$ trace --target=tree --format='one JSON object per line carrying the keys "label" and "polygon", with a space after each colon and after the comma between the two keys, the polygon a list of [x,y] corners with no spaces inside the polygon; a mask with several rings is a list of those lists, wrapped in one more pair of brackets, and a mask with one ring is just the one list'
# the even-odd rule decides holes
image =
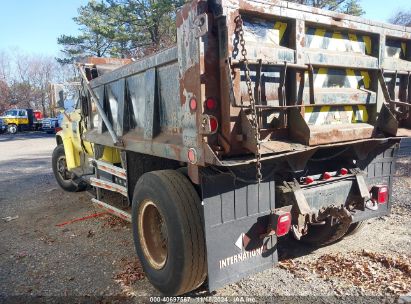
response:
{"label": "tree", "polygon": [[402,25],[407,26],[411,26],[411,10],[407,10],[409,11],[399,11],[390,18],[389,21],[390,22],[394,24]]}
{"label": "tree", "polygon": [[56,62],[54,58],[47,56],[29,55],[15,50],[12,57],[9,52],[0,51],[0,114],[6,110],[13,107],[31,108],[41,110],[45,116],[52,116],[55,114],[50,104],[49,82],[58,82],[71,81],[73,77],[73,73],[70,66],[61,66]]}
{"label": "tree", "polygon": [[359,0],[291,0],[288,2],[293,2],[306,5],[315,7],[328,10],[341,12],[344,13],[356,16],[360,16],[364,14],[364,12],[359,3]]}
{"label": "tree", "polygon": [[10,63],[10,58],[8,54],[4,51],[0,51],[0,114],[4,112],[6,110],[8,105],[7,102],[9,98],[10,94],[10,90],[8,82],[7,82],[10,77],[10,70],[11,72]]}
{"label": "tree", "polygon": [[57,42],[64,47],[62,51],[66,56],[57,60],[62,63],[73,62],[76,57],[93,56],[101,57],[105,56],[118,57],[140,57],[171,45],[176,41],[175,13],[177,8],[184,4],[185,0],[103,0],[99,2],[92,0],[86,5],[81,7],[78,11],[78,16],[72,19],[80,26],[81,35],[75,36],[60,35]]}
{"label": "tree", "polygon": [[6,81],[7,78],[8,80],[11,71],[10,60],[11,62],[9,54],[4,51],[0,51],[0,80]]}
{"label": "tree", "polygon": [[182,6],[186,2],[183,0],[107,0],[110,5],[110,10],[108,11],[111,15],[111,20],[115,20],[123,29],[122,34],[125,40],[129,40],[133,52],[138,55],[144,55],[168,46],[175,43],[176,32],[175,21],[175,13],[178,7]]}
{"label": "tree", "polygon": [[106,2],[101,2],[97,3],[95,0],[91,0],[87,5],[83,6],[78,9],[78,16],[72,19],[80,26],[81,34],[77,36],[61,35],[57,40],[58,44],[63,46],[62,52],[66,55],[66,57],[56,59],[61,63],[72,63],[75,57],[92,56],[102,57],[109,55],[117,55],[115,54],[109,54],[114,43],[114,39],[115,27],[112,26],[110,20],[106,20],[108,15],[104,12],[108,9]]}
{"label": "tree", "polygon": [[8,85],[4,80],[0,79],[0,114],[4,112],[7,108],[8,106],[7,102],[9,99],[10,93],[10,89]]}

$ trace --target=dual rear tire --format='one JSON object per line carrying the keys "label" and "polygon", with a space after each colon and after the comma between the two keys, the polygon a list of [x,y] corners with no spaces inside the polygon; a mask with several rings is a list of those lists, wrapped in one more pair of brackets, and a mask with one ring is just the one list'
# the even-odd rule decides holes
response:
{"label": "dual rear tire", "polygon": [[143,175],[136,184],[132,204],[133,237],[136,249],[147,278],[160,292],[166,295],[180,295],[196,289],[204,282],[207,273],[204,234],[201,213],[201,201],[191,182],[180,172],[173,170],[152,171]]}
{"label": "dual rear tire", "polygon": [[361,230],[364,226],[365,222],[347,223],[342,222],[332,225],[330,218],[325,221],[324,225],[311,225],[308,230],[307,234],[301,237],[301,241],[309,245],[318,247],[321,246],[325,246],[339,241],[343,238],[356,233]]}

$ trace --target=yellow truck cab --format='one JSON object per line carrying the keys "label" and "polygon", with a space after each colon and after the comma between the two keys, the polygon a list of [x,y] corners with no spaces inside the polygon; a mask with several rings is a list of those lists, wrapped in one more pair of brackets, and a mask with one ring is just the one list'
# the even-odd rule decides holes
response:
{"label": "yellow truck cab", "polygon": [[[60,186],[65,190],[75,192],[83,189],[86,184],[83,181],[85,175],[91,175],[95,173],[90,171],[90,166],[88,159],[93,157],[95,149],[100,148],[83,139],[83,134],[86,130],[85,124],[82,117],[80,104],[82,100],[78,100],[74,109],[70,111],[60,107],[60,110],[64,116],[61,125],[61,131],[57,132],[56,137],[57,146],[53,153],[53,171]],[[118,149],[107,147],[101,147],[103,150],[103,160],[113,164],[117,164],[121,162]],[[82,175],[83,179],[78,178]]]}
{"label": "yellow truck cab", "polygon": [[9,133],[14,134],[19,131],[30,130],[37,130],[40,128],[43,115],[42,115],[41,111],[37,111],[32,109],[10,109],[4,113],[4,115],[0,117],[3,121],[6,126]]}

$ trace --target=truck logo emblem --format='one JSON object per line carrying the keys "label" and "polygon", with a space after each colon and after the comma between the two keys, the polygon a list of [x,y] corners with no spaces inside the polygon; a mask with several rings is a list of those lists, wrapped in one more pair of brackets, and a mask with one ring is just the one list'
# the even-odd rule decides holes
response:
{"label": "truck logo emblem", "polygon": [[266,246],[264,245],[259,248],[254,249],[250,251],[245,251],[241,253],[221,259],[219,262],[219,269],[222,269],[234,264],[236,264],[240,262],[245,262],[246,260],[260,256],[266,251]]}
{"label": "truck logo emblem", "polygon": [[240,250],[243,250],[248,245],[250,241],[250,237],[247,235],[243,233],[242,232],[236,241],[235,244]]}
{"label": "truck logo emblem", "polygon": [[243,241],[244,233],[241,233],[239,237],[235,243],[235,244],[241,251],[243,248]]}

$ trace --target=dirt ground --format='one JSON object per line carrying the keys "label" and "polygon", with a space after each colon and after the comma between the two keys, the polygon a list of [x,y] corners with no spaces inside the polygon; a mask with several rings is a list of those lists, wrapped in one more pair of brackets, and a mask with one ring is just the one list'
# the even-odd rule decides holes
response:
{"label": "dirt ground", "polygon": [[[145,299],[136,297],[159,295],[145,278],[135,254],[130,224],[105,214],[101,214],[102,210],[93,206],[87,193],[67,193],[60,189],[54,179],[51,169],[51,154],[55,144],[54,136],[40,134],[25,134],[16,136],[0,135],[0,302],[17,301],[15,296],[23,296],[27,299],[39,299],[69,297],[106,297],[115,296],[121,299]],[[313,299],[312,303],[318,303],[321,295],[321,302],[335,303],[339,296],[351,296],[343,302],[359,303],[365,296],[374,304],[383,300],[377,296],[397,297],[411,294],[411,161],[403,158],[398,165],[400,177],[395,178],[393,197],[393,210],[391,216],[370,220],[359,233],[330,246],[317,249],[308,248],[289,238],[282,239],[280,245],[280,265],[209,294],[202,290],[194,292],[190,296],[212,296],[216,297],[249,296],[265,300],[283,296],[286,304]],[[93,217],[71,223],[68,221],[98,214]],[[403,304],[408,300],[401,297]],[[210,302],[219,301],[214,297]]]}

